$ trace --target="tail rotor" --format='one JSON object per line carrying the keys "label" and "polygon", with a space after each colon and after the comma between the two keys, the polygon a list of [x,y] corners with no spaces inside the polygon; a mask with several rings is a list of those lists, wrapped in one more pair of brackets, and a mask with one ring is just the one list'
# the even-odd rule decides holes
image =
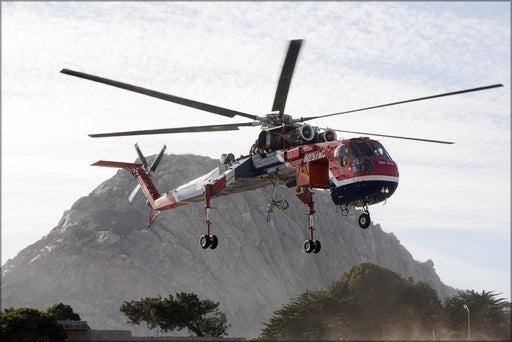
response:
{"label": "tail rotor", "polygon": [[137,184],[135,188],[133,189],[128,198],[128,202],[131,203],[132,203],[133,200],[139,191],[140,189],[140,184]]}
{"label": "tail rotor", "polygon": [[140,160],[144,167],[147,172],[147,170],[148,165],[147,161],[141,151],[137,143],[135,144],[135,148]]}
{"label": "tail rotor", "polygon": [[[139,147],[138,144],[135,144],[135,148],[141,162],[142,163],[147,174],[150,176],[152,172],[156,171],[157,168],[163,156],[166,149],[166,145],[163,146],[160,152],[155,158],[150,166],[149,165],[147,161]],[[137,184],[135,188],[133,189],[128,198],[128,202],[131,203],[134,199],[139,191],[140,187],[140,184]]]}
{"label": "tail rotor", "polygon": [[166,149],[166,145],[164,145],[161,150],[160,152],[155,158],[148,171],[148,174],[155,171],[161,160],[163,156]]}

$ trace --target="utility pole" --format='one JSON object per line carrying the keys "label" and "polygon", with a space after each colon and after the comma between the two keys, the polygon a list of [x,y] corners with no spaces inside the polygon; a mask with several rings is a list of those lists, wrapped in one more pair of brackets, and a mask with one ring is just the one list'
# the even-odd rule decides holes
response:
{"label": "utility pole", "polygon": [[463,308],[467,310],[468,318],[468,342],[472,341],[471,340],[470,333],[470,311],[467,305],[465,304],[464,303]]}

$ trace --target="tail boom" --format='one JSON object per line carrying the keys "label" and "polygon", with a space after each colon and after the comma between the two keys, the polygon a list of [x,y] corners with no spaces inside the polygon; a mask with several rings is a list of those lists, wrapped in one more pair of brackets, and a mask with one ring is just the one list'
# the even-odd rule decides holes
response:
{"label": "tail boom", "polygon": [[159,211],[179,207],[188,204],[187,202],[178,202],[171,192],[164,195],[160,195],[144,168],[143,164],[109,161],[100,160],[90,166],[96,166],[118,168],[123,168],[132,174],[138,181],[153,211]]}

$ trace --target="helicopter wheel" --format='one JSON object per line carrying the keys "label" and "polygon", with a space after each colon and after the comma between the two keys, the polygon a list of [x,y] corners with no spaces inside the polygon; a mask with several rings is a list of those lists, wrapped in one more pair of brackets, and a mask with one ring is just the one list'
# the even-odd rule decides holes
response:
{"label": "helicopter wheel", "polygon": [[209,248],[214,249],[218,246],[218,239],[216,235],[212,235],[210,236],[206,235],[202,235],[200,238],[200,242],[201,248],[205,249]]}
{"label": "helicopter wheel", "polygon": [[304,243],[304,249],[306,253],[310,253],[312,252],[314,248],[313,241],[311,240],[306,240]]}
{"label": "helicopter wheel", "polygon": [[210,238],[211,243],[209,247],[212,249],[215,249],[217,247],[218,243],[218,239],[216,235],[212,235]]}
{"label": "helicopter wheel", "polygon": [[369,213],[365,212],[359,216],[358,221],[359,226],[363,229],[367,229],[370,225],[371,221]]}
{"label": "helicopter wheel", "polygon": [[315,254],[319,252],[321,248],[321,244],[320,241],[316,240],[306,240],[304,243],[304,249],[306,253],[315,253]]}
{"label": "helicopter wheel", "polygon": [[209,236],[205,235],[201,235],[200,240],[200,242],[201,248],[206,249],[211,245],[212,245],[212,241]]}
{"label": "helicopter wheel", "polygon": [[321,244],[319,240],[313,240],[313,246],[314,244],[313,253],[318,254],[321,249]]}

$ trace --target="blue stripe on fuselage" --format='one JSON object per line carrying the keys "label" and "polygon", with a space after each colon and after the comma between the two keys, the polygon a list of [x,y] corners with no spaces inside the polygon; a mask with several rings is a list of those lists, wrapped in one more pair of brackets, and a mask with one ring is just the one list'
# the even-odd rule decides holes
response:
{"label": "blue stripe on fuselage", "polygon": [[254,177],[275,172],[290,167],[285,163],[283,163],[279,156],[279,152],[272,152],[268,153],[262,153],[253,155],[236,167],[235,172],[235,178],[247,178]]}
{"label": "blue stripe on fuselage", "polygon": [[236,179],[241,178],[248,178],[255,177],[261,175],[265,173],[264,170],[260,170],[254,167],[253,157],[248,157],[247,159],[235,168],[235,177]]}
{"label": "blue stripe on fuselage", "polygon": [[[331,181],[329,181],[331,189],[331,195],[333,202],[337,205],[362,206],[364,202],[366,202],[371,205],[381,202],[390,197],[395,191],[399,183],[395,182],[382,180],[368,180],[348,184],[336,187],[336,185]],[[389,193],[382,193],[381,188],[389,188]]]}
{"label": "blue stripe on fuselage", "polygon": [[267,169],[267,168],[275,166],[279,164],[283,164],[281,160],[279,159],[278,154],[277,152],[273,152],[269,153],[266,153],[256,154],[252,156],[252,160],[253,162],[254,168],[259,170],[262,169]]}

